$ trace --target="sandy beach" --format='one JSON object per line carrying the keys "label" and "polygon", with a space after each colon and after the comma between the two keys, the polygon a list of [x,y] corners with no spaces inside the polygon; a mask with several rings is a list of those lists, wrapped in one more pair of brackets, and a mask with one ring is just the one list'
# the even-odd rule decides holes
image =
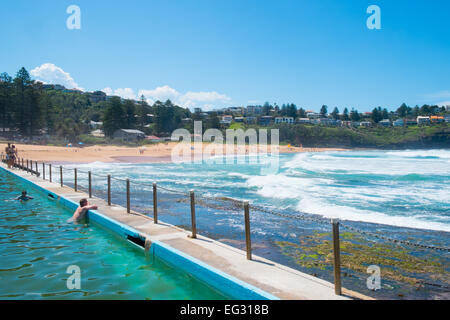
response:
{"label": "sandy beach", "polygon": [[[80,148],[78,147],[63,147],[39,145],[14,144],[18,150],[18,157],[35,161],[52,162],[89,163],[98,161],[103,162],[149,163],[156,162],[171,162],[172,149],[179,143],[172,142],[149,145],[142,147],[101,146],[92,146]],[[330,151],[343,151],[347,149],[331,148],[306,148],[283,146],[279,146],[279,153],[319,152]],[[0,150],[4,153],[6,143],[0,143]],[[205,154],[208,143],[203,143],[202,152]],[[249,152],[249,147],[247,144],[245,152]],[[261,153],[265,149],[259,146]],[[235,146],[236,154],[240,153]]]}

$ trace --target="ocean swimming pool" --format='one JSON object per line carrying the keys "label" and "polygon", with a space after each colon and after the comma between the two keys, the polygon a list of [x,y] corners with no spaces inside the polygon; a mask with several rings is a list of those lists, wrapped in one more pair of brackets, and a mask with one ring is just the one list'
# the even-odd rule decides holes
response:
{"label": "ocean swimming pool", "polygon": [[[73,168],[78,168],[78,187],[87,192],[88,170],[93,172],[93,195],[106,200],[106,174],[112,174],[112,202],[126,206],[125,178],[131,179],[131,209],[152,216],[152,182],[158,182],[158,211],[160,220],[189,230],[190,223],[188,190],[193,189],[199,202],[196,206],[197,231],[201,234],[245,251],[245,234],[242,208],[222,199],[227,198],[242,200],[295,217],[298,211],[313,215],[344,220],[345,225],[375,234],[432,246],[449,247],[449,158],[449,150],[422,150],[418,151],[360,151],[288,154],[280,154],[280,170],[277,175],[262,176],[259,164],[235,164],[230,165],[200,162],[183,164],[169,163],[100,163],[65,165],[64,183],[73,187]],[[394,299],[399,297],[437,299],[448,296],[449,255],[439,251],[419,250],[414,247],[399,247],[396,243],[381,241],[375,237],[342,229],[343,241],[353,242],[344,255],[351,260],[350,268],[344,267],[344,287],[375,297]],[[288,219],[262,211],[250,210],[253,253],[287,266],[332,282],[333,278],[332,266],[323,250],[324,241],[331,241],[330,224],[292,218]],[[364,268],[380,258],[379,262],[387,276],[383,277],[383,290],[372,292],[366,286],[367,274]],[[409,283],[422,281],[432,284],[420,288]],[[374,243],[384,247],[374,248]],[[207,197],[215,197],[211,202]],[[377,250],[384,251],[381,256]]]}
{"label": "ocean swimming pool", "polygon": [[[40,193],[30,188],[12,176],[0,170],[0,202],[2,206],[0,213],[0,299],[163,299],[174,300],[209,299],[220,300],[230,298],[188,274],[170,266],[159,259],[150,255],[146,256],[143,250],[126,242],[107,230],[95,224],[76,225],[66,222],[72,213],[64,207],[45,197]],[[81,269],[81,289],[67,289],[67,279],[72,275],[67,272],[67,268],[74,265]],[[25,203],[14,200],[24,188],[35,198]]]}

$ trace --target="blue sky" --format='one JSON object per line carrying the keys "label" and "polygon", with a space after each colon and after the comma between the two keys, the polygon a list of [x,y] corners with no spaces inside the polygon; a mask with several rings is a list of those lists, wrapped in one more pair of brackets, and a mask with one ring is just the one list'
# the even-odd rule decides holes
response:
{"label": "blue sky", "polygon": [[[125,1],[79,0],[64,1],[60,0],[15,0],[1,3],[0,8],[0,72],[6,71],[13,76],[22,65],[33,73],[33,77],[49,83],[58,82],[90,91],[103,89],[127,97],[135,97],[143,92],[150,101],[169,98],[184,106],[210,108],[270,102],[293,103],[300,107],[318,110],[323,103],[332,108],[356,107],[361,112],[380,106],[395,110],[403,101],[410,105],[450,102],[450,0],[419,1],[389,0],[308,0],[279,1],[247,0],[129,0]],[[73,3],[81,8],[81,30],[68,30],[66,8]],[[368,5],[377,4],[381,10],[381,30],[369,30],[366,25]]]}

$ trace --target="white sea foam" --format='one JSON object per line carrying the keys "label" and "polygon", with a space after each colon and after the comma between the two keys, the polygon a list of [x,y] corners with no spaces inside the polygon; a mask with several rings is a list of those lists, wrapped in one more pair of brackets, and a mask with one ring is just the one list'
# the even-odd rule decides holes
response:
{"label": "white sea foam", "polygon": [[385,154],[398,157],[411,158],[423,158],[434,157],[444,159],[450,159],[450,150],[446,150],[442,149],[443,150],[414,150],[396,151],[388,152]]}
{"label": "white sea foam", "polygon": [[385,224],[394,226],[416,228],[450,232],[450,221],[447,223],[436,222],[423,219],[419,216],[410,217],[408,216],[395,216],[368,210],[362,210],[346,206],[334,205],[329,204],[309,198],[305,198],[298,203],[297,210],[308,213],[321,215],[328,218],[332,218],[344,220],[359,221],[373,223]]}
{"label": "white sea foam", "polygon": [[[259,165],[244,164],[224,165],[210,165],[202,163],[186,164],[115,164],[98,162],[77,166],[81,168],[95,168],[95,172],[122,178],[129,177],[138,182],[147,183],[156,181],[162,185],[182,191],[192,189],[215,196],[227,196],[242,200],[253,199],[279,209],[295,206],[298,210],[331,218],[387,224],[397,226],[450,231],[450,218],[448,214],[450,210],[450,150],[415,151],[375,151],[304,153],[293,155],[280,155],[280,173],[264,176],[260,175]],[[271,156],[264,156],[263,161],[271,161]]]}

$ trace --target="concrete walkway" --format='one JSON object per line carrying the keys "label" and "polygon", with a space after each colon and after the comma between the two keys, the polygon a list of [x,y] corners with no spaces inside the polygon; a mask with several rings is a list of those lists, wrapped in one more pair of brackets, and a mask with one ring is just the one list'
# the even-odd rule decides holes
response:
{"label": "concrete walkway", "polygon": [[[274,262],[254,255],[251,261],[246,259],[246,252],[205,237],[198,235],[196,239],[188,238],[189,232],[159,220],[158,224],[154,224],[151,218],[135,212],[127,213],[125,208],[116,205],[108,206],[105,200],[91,197],[90,202],[98,206],[98,212],[117,221],[130,226],[139,231],[143,236],[151,241],[159,240],[213,267],[252,285],[282,299],[297,300],[346,300],[351,298],[366,299],[372,298],[347,290],[343,289],[344,296],[338,296],[334,294],[334,285],[328,282]],[[61,188],[59,184],[45,181],[40,177],[33,176],[16,168],[13,172],[60,196],[78,203],[81,198],[88,198],[88,195],[82,192],[76,192],[68,187]],[[5,164],[0,164],[5,168]]]}

